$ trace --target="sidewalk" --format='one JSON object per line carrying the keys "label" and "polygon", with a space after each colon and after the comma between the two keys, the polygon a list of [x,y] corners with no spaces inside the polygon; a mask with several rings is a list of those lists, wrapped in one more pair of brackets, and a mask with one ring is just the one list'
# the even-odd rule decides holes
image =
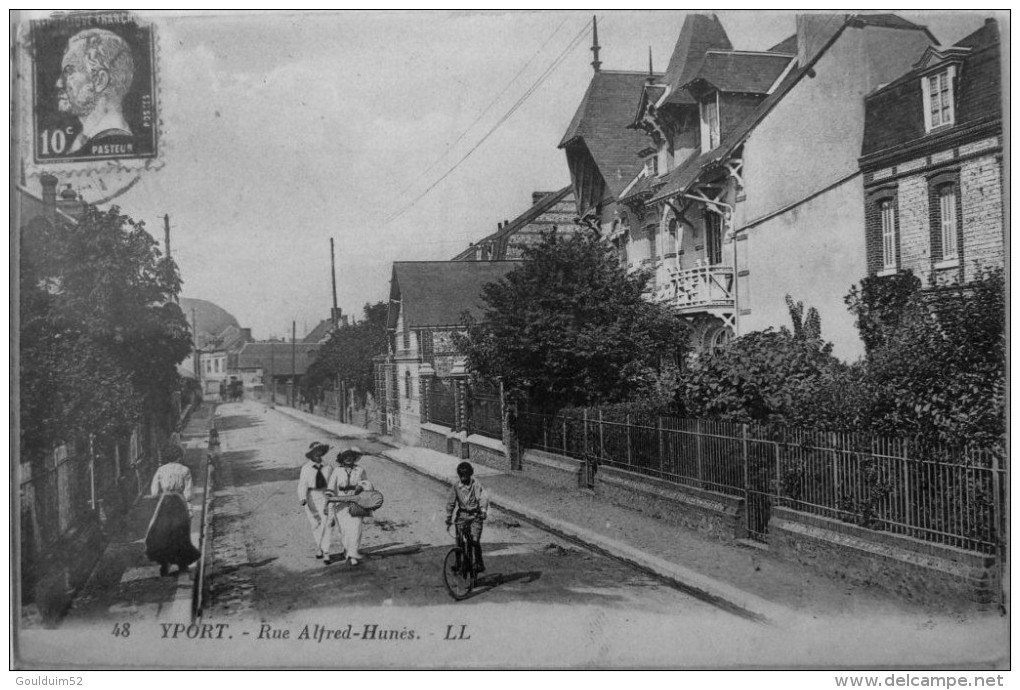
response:
{"label": "sidewalk", "polygon": [[[589,492],[578,490],[566,491],[548,486],[519,473],[507,474],[473,463],[493,506],[585,546],[630,563],[668,581],[680,589],[740,615],[778,625],[804,615],[815,617],[897,615],[925,616],[925,609],[873,588],[836,581],[797,566],[773,559],[761,548],[713,541],[640,512],[612,505]],[[460,459],[421,447],[398,446],[387,438],[379,439],[395,448],[382,452],[382,456],[442,482],[453,482]],[[287,408],[277,410],[329,433],[346,438],[369,438],[366,430]]]}
{"label": "sidewalk", "polygon": [[[87,582],[75,598],[61,627],[70,627],[85,624],[107,617],[116,617],[118,621],[150,620],[190,622],[193,577],[197,568],[191,568],[190,573],[182,577],[176,575],[176,568],[171,568],[170,576],[160,577],[158,566],[145,556],[145,535],[157,503],[156,499],[149,496],[147,485],[144,496],[140,497],[109,535],[108,545]],[[212,404],[205,404],[192,414],[180,437],[185,450],[184,464],[191,470],[194,480],[192,530],[192,540],[197,546],[197,532],[205,481],[203,473]]]}

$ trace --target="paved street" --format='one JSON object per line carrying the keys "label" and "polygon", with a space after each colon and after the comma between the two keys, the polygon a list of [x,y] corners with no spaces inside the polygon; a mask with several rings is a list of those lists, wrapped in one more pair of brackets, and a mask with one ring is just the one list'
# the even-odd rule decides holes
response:
{"label": "paved street", "polygon": [[[453,542],[444,525],[445,486],[383,458],[367,457],[361,460],[370,480],[385,494],[386,504],[365,524],[364,552],[368,558],[355,568],[342,561],[328,566],[315,559],[306,518],[295,497],[295,482],[309,442],[322,437],[322,433],[255,402],[221,405],[217,423],[225,446],[217,495],[224,490],[233,493],[237,514],[217,515],[214,527],[218,540],[244,539],[244,562],[224,561],[218,549],[210,577],[211,599],[208,615],[211,619],[248,609],[262,618],[272,619],[301,610],[332,606],[371,605],[464,607],[482,603],[518,602],[595,605],[648,611],[707,612],[710,607],[626,565],[571,544],[495,510],[491,514],[483,536],[487,568],[477,595],[465,603],[452,602],[441,581],[441,562]],[[337,448],[355,444],[370,452],[387,447],[373,440],[322,438],[335,447],[328,455],[331,462]]]}

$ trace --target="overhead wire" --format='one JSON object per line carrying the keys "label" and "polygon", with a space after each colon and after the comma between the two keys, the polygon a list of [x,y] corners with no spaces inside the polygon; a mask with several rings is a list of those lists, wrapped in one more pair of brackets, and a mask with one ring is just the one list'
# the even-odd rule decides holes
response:
{"label": "overhead wire", "polygon": [[568,44],[546,69],[540,74],[532,84],[474,146],[465,153],[458,161],[407,205],[392,215],[383,222],[383,226],[388,225],[408,211],[455,171],[464,162],[527,101],[580,43],[591,24],[590,19],[571,40]]}
{"label": "overhead wire", "polygon": [[401,194],[406,193],[413,184],[426,175],[447,156],[452,149],[459,143],[492,108],[519,78],[551,41],[570,17],[565,17],[552,32],[503,88],[476,117],[437,158],[418,175],[406,185]]}

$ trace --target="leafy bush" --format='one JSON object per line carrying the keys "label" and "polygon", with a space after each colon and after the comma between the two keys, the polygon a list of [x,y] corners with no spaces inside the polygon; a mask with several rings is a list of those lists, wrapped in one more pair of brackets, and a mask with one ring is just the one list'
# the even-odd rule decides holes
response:
{"label": "leafy bush", "polygon": [[889,276],[869,276],[861,281],[860,287],[853,286],[844,300],[849,310],[856,318],[856,325],[868,354],[885,343],[891,331],[896,329],[908,303],[920,291],[921,281],[908,270]]}
{"label": "leafy bush", "polygon": [[885,340],[868,354],[864,386],[871,401],[870,426],[880,431],[915,433],[929,440],[957,444],[995,445],[1004,437],[1005,383],[1005,283],[1002,271],[994,271],[967,285],[935,289],[913,295],[905,306],[897,326],[886,333]]}

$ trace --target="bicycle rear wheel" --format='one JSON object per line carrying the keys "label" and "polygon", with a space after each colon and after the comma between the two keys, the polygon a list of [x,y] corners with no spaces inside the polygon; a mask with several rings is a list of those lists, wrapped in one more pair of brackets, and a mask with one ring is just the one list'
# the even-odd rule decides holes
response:
{"label": "bicycle rear wheel", "polygon": [[443,573],[445,586],[452,597],[456,600],[461,600],[467,597],[473,588],[474,580],[462,548],[456,547],[448,552],[444,560]]}

